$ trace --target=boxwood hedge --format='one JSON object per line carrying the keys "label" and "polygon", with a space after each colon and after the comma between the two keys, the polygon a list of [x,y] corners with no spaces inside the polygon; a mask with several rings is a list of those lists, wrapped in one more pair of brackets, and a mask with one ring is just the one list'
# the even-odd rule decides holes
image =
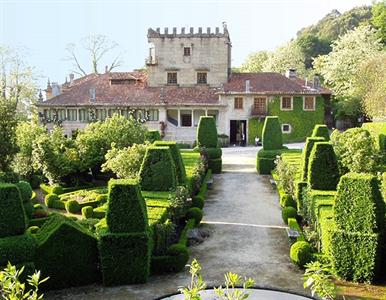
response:
{"label": "boxwood hedge", "polygon": [[321,137],[326,141],[330,141],[330,137],[329,132],[327,125],[317,124],[319,125],[315,125],[315,126],[312,133],[311,137]]}
{"label": "boxwood hedge", "polygon": [[302,152],[301,161],[301,181],[307,181],[308,171],[308,166],[310,154],[313,147],[316,142],[323,142],[325,138],[319,137],[308,137],[305,144]]}
{"label": "boxwood hedge", "polygon": [[19,190],[16,185],[12,184],[4,183],[0,183],[0,238],[9,236],[22,234],[26,230],[27,224],[27,220]]}
{"label": "boxwood hedge", "polygon": [[32,194],[32,188],[30,184],[28,182],[24,181],[20,181],[16,184],[20,192],[23,202],[27,202],[31,200]]}
{"label": "boxwood hedge", "polygon": [[311,150],[308,167],[308,174],[307,176],[309,185],[312,189],[321,190],[335,190],[339,180],[339,173],[337,160],[334,152],[332,144],[328,142],[316,142]]}
{"label": "boxwood hedge", "polygon": [[14,265],[27,262],[32,262],[34,259],[36,248],[36,241],[34,237],[28,234],[24,234],[22,235],[12,236],[8,237],[0,238],[0,266],[6,266],[8,262]]}
{"label": "boxwood hedge", "polygon": [[220,158],[216,158],[218,159],[209,159],[208,162],[208,168],[212,170],[212,173],[217,174],[218,174],[222,172],[222,159]]}
{"label": "boxwood hedge", "polygon": [[157,147],[153,146],[147,148],[145,156],[141,166],[140,173],[140,182],[142,190],[149,191],[166,191],[175,190],[177,183],[176,168],[173,160],[171,155],[169,147]]}
{"label": "boxwood hedge", "polygon": [[280,119],[276,116],[266,116],[264,124],[262,134],[262,139],[263,149],[266,150],[278,150],[282,149],[283,145],[282,131],[281,128],[279,120]]}
{"label": "boxwood hedge", "polygon": [[217,147],[218,142],[218,138],[215,120],[214,117],[210,116],[201,116],[200,119],[197,130],[197,142],[199,147],[213,148]]}

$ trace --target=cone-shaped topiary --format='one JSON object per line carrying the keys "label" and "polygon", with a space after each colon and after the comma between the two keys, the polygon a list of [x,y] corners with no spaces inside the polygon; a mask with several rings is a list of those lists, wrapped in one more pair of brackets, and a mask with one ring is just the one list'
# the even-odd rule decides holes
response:
{"label": "cone-shaped topiary", "polygon": [[197,142],[199,147],[213,148],[217,147],[218,141],[217,131],[216,126],[215,120],[213,117],[209,116],[201,116],[200,119],[198,126],[197,133]]}
{"label": "cone-shaped topiary", "polygon": [[319,125],[315,125],[315,126],[312,133],[311,137],[320,137],[324,138],[325,141],[330,141],[330,136],[329,131],[327,125],[317,124]]}
{"label": "cone-shaped topiary", "polygon": [[108,226],[109,232],[116,233],[145,232],[148,228],[148,224],[146,206],[145,202],[143,198],[137,181],[126,179],[113,179],[109,181],[109,197],[108,206],[106,214],[106,222]]}
{"label": "cone-shaped topiary", "polygon": [[323,142],[325,138],[319,137],[307,137],[306,142],[302,152],[301,161],[301,181],[307,181],[308,171],[309,156],[313,147],[316,142]]}
{"label": "cone-shaped topiary", "polygon": [[173,160],[171,155],[169,147],[157,147],[153,146],[147,148],[144,160],[143,160],[140,171],[140,183],[142,190],[147,191],[166,191],[175,190],[177,183],[176,168]]}
{"label": "cone-shaped topiary", "polygon": [[264,124],[262,134],[262,139],[263,149],[266,150],[278,150],[282,149],[283,145],[282,133],[280,124],[279,119],[277,116],[266,116]]}
{"label": "cone-shaped topiary", "polygon": [[177,183],[181,185],[185,183],[186,177],[185,167],[183,162],[179,148],[177,147],[177,143],[173,141],[155,141],[153,146],[162,147],[169,147],[172,157],[176,168],[176,172],[178,181],[179,182]]}
{"label": "cone-shaped topiary", "polygon": [[322,190],[335,190],[337,186],[339,179],[339,173],[337,161],[336,156],[334,152],[332,144],[329,142],[316,142],[312,148],[309,160],[308,169],[308,182],[311,189]]}

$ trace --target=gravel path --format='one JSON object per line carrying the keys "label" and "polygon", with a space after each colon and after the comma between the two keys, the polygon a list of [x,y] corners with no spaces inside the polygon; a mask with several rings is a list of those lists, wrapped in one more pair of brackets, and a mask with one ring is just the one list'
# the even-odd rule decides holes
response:
{"label": "gravel path", "polygon": [[[224,280],[223,274],[229,271],[254,278],[257,287],[287,291],[305,294],[302,285],[301,272],[296,269],[289,259],[289,245],[284,223],[281,218],[281,210],[278,203],[277,194],[272,188],[268,176],[257,176],[255,168],[255,159],[258,148],[252,147],[223,149],[223,173],[214,176],[214,185],[205,204],[203,222],[202,226],[210,232],[210,237],[201,244],[191,247],[191,257],[197,259],[202,266],[202,275],[210,287],[223,284]],[[85,299],[89,300],[110,299],[148,300],[175,293],[178,287],[187,285],[189,281],[189,275],[187,270],[179,273],[161,276],[152,276],[147,284],[106,288],[96,285],[47,293],[46,299]],[[277,294],[271,299],[293,299],[289,295]],[[249,299],[263,299],[256,290]]]}

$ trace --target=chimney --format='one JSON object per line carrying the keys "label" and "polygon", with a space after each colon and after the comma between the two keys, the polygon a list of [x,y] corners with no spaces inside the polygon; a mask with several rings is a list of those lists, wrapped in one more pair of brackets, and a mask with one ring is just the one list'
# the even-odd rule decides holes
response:
{"label": "chimney", "polygon": [[296,69],[292,68],[291,68],[287,70],[286,73],[286,77],[290,79],[295,79],[297,78]]}
{"label": "chimney", "polygon": [[173,35],[175,36],[177,33],[177,28],[175,27],[173,27]]}
{"label": "chimney", "polygon": [[181,34],[185,34],[185,27],[182,27],[181,30]]}
{"label": "chimney", "polygon": [[192,27],[190,27],[190,34],[193,34],[194,32],[194,28]]}
{"label": "chimney", "polygon": [[167,35],[168,33],[168,28],[166,26],[164,29],[164,34]]}
{"label": "chimney", "polygon": [[60,89],[60,85],[56,82],[52,82],[52,97],[54,97],[60,95],[61,91]]}
{"label": "chimney", "polygon": [[246,93],[250,93],[250,80],[246,80],[245,83],[245,91]]}
{"label": "chimney", "polygon": [[216,27],[215,29],[215,33],[218,34],[219,34],[220,30],[219,31],[219,27]]}
{"label": "chimney", "polygon": [[157,34],[158,33],[160,33],[160,28],[158,26],[156,29]]}
{"label": "chimney", "polygon": [[95,102],[96,100],[96,91],[95,87],[91,87],[89,91],[90,95],[90,101]]}
{"label": "chimney", "polygon": [[198,33],[201,34],[202,34],[202,27],[199,27],[198,29]]}
{"label": "chimney", "polygon": [[318,75],[314,75],[313,80],[313,88],[317,90],[320,89],[320,79]]}
{"label": "chimney", "polygon": [[105,73],[108,73],[109,71],[108,65],[106,65],[105,68]]}
{"label": "chimney", "polygon": [[209,27],[207,27],[207,34],[209,35],[211,32],[211,28]]}
{"label": "chimney", "polygon": [[75,74],[71,73],[69,75],[70,82],[69,82],[70,84],[71,86],[74,80],[74,75]]}
{"label": "chimney", "polygon": [[46,99],[47,100],[51,98],[52,98],[52,87],[49,79],[48,78],[47,84],[47,88],[45,89]]}

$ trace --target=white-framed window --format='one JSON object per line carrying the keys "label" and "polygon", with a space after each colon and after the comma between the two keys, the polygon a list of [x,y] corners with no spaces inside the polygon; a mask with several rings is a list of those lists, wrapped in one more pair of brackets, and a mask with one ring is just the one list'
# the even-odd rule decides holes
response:
{"label": "white-framed window", "polygon": [[86,122],[89,120],[89,113],[88,109],[79,109],[79,121]]}
{"label": "white-framed window", "polygon": [[306,111],[314,111],[315,109],[315,96],[304,96],[303,99],[303,110]]}
{"label": "white-framed window", "polygon": [[77,109],[67,109],[67,119],[70,121],[77,121]]}
{"label": "white-framed window", "polygon": [[159,119],[159,110],[157,109],[149,109],[148,112],[148,120],[151,121],[158,121]]}
{"label": "white-framed window", "polygon": [[281,98],[280,105],[280,109],[283,111],[293,110],[293,97],[289,96],[282,96]]}
{"label": "white-framed window", "polygon": [[291,133],[292,129],[291,125],[289,124],[282,124],[282,133]]}
{"label": "white-framed window", "polygon": [[104,121],[106,119],[107,115],[106,109],[97,109],[95,110],[96,116],[96,118],[101,121]]}
{"label": "white-framed window", "polygon": [[64,109],[58,109],[57,112],[58,120],[63,121],[67,120],[66,119],[66,110]]}

